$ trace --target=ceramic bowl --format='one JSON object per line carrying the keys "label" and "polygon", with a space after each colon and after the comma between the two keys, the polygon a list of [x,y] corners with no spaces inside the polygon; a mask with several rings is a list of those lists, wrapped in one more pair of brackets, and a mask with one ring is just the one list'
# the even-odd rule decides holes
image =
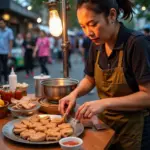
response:
{"label": "ceramic bowl", "polygon": [[[83,140],[81,138],[75,137],[65,137],[67,138],[62,138],[59,142],[60,145],[63,150],[80,150],[83,143]],[[73,146],[71,143],[74,143]],[[66,144],[69,143],[71,144]],[[76,145],[74,145],[75,144],[76,142]]]}

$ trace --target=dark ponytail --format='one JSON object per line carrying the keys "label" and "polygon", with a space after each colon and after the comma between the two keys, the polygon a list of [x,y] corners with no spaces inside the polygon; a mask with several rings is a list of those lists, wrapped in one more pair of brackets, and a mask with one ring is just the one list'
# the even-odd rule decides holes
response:
{"label": "dark ponytail", "polygon": [[129,0],[77,0],[77,9],[79,8],[84,4],[86,4],[86,7],[90,10],[94,11],[96,13],[104,13],[106,17],[107,16],[109,15],[110,11],[111,8],[115,8],[117,12],[117,13],[119,17],[120,12],[123,12],[122,20],[123,19],[125,20],[131,17],[132,19],[133,15],[133,6],[134,6],[132,2]]}
{"label": "dark ponytail", "polygon": [[123,10],[123,14],[122,19],[126,20],[131,17],[132,19],[133,15],[134,12],[133,9],[134,4],[129,0],[116,0],[118,4],[118,6],[120,10],[118,11]]}

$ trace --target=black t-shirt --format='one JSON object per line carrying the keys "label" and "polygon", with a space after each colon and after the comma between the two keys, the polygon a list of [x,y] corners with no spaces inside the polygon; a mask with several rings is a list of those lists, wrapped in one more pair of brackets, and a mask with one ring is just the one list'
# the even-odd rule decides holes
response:
{"label": "black t-shirt", "polygon": [[34,46],[35,46],[35,42],[33,40],[27,41],[26,39],[23,43],[23,46],[25,50],[25,52],[30,51],[32,52],[34,50],[31,48],[27,48],[27,45]]}
{"label": "black t-shirt", "polygon": [[142,84],[150,81],[150,42],[147,37],[146,37],[141,33],[128,29],[121,23],[121,27],[120,28],[115,46],[109,58],[106,54],[104,45],[100,46],[96,46],[93,42],[90,48],[88,60],[87,60],[84,72],[88,75],[92,77],[94,77],[94,67],[96,59],[97,53],[97,51],[101,50],[101,54],[98,62],[101,69],[109,69],[117,67],[118,61],[118,55],[120,50],[123,50],[124,53],[123,58],[123,67],[124,72],[127,82],[131,89],[135,92],[139,90],[138,88],[138,84]]}

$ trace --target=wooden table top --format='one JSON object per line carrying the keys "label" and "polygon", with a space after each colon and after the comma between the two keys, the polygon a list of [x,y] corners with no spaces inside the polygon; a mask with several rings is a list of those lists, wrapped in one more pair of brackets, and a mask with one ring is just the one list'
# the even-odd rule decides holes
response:
{"label": "wooden table top", "polygon": [[[83,138],[83,143],[82,150],[106,150],[108,148],[112,141],[114,136],[114,131],[111,129],[101,130],[97,131],[93,129],[87,129],[85,128],[83,135],[81,135],[82,140]],[[1,131],[0,136],[0,149],[3,150],[50,150],[48,149],[55,150],[61,150],[59,144],[46,145],[31,145],[14,142],[4,137]],[[0,130],[2,130],[2,128],[8,121],[12,120],[11,117],[8,117],[4,119],[0,119]]]}
{"label": "wooden table top", "polygon": [[[107,150],[111,143],[114,137],[115,131],[109,128],[104,130],[100,130],[98,131],[91,128],[85,128],[84,133],[79,137],[83,139],[83,143],[82,150]],[[41,145],[32,145],[15,142],[8,139],[3,136],[1,131],[0,136],[0,150],[50,150],[48,149],[55,150],[61,150],[59,144]],[[7,117],[3,119],[0,119],[0,129],[2,132],[2,128],[5,124],[13,119],[10,114],[10,116]]]}

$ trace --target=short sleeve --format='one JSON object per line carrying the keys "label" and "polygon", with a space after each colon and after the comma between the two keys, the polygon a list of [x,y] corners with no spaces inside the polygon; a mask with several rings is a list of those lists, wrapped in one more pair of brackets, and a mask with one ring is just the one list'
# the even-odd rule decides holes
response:
{"label": "short sleeve", "polygon": [[133,45],[132,62],[132,66],[133,72],[138,83],[141,84],[146,82],[150,82],[150,41],[144,36],[140,36],[140,38],[139,36]]}
{"label": "short sleeve", "polygon": [[90,76],[93,77],[94,77],[94,72],[96,57],[96,50],[94,44],[92,43],[90,47],[88,58],[86,62],[85,63],[85,67],[84,72],[85,74]]}

